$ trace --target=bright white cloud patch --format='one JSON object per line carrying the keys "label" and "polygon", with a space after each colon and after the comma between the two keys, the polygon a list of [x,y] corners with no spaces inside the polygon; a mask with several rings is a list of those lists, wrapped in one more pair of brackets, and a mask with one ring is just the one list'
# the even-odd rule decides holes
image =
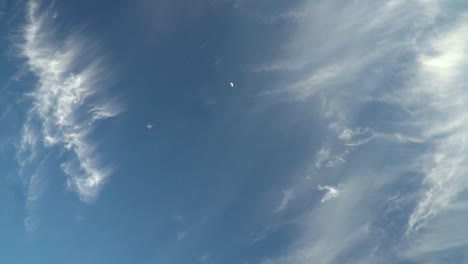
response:
{"label": "bright white cloud patch", "polygon": [[[404,106],[410,104],[419,105],[420,112],[415,114],[411,120],[420,132],[416,135],[429,145],[429,150],[422,154],[416,166],[425,175],[424,182],[424,193],[409,218],[407,232],[408,237],[425,243],[415,243],[406,253],[411,256],[419,256],[442,250],[447,250],[468,245],[468,230],[460,227],[468,220],[466,216],[468,209],[465,205],[467,201],[465,195],[468,190],[468,171],[466,167],[468,160],[468,154],[466,147],[468,129],[466,113],[468,109],[468,93],[466,89],[468,62],[468,16],[463,13],[456,21],[445,26],[444,30],[432,36],[428,40],[421,48],[421,53],[418,59],[419,65],[417,76],[412,83],[412,89],[402,93],[401,96],[412,96],[400,102]],[[458,227],[456,234],[449,231],[454,227]]]}
{"label": "bright white cloud patch", "polygon": [[323,203],[327,201],[335,198],[338,197],[339,193],[339,189],[337,188],[325,185],[323,186],[320,185],[316,188],[321,191],[325,191],[325,193],[321,201]]}
{"label": "bright white cloud patch", "polygon": [[111,169],[101,165],[100,158],[95,149],[96,143],[89,140],[88,136],[94,127],[96,121],[115,116],[119,113],[119,109],[109,101],[105,103],[98,100],[100,90],[99,85],[104,72],[98,60],[87,60],[85,55],[92,52],[79,36],[70,36],[63,41],[59,41],[56,37],[53,25],[53,17],[47,12],[43,12],[39,3],[35,1],[29,1],[26,16],[26,24],[23,30],[24,43],[18,43],[21,55],[26,59],[27,66],[37,79],[35,86],[29,95],[32,101],[32,105],[23,128],[18,156],[22,169],[31,165],[35,158],[40,155],[41,148],[59,147],[67,151],[72,155],[60,166],[68,176],[67,183],[69,188],[77,193],[82,201],[89,202],[96,198],[107,177],[111,174]]}

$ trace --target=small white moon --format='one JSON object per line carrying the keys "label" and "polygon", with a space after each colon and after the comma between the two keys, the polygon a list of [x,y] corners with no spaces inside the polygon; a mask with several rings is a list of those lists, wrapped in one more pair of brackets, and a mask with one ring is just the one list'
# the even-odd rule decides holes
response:
{"label": "small white moon", "polygon": [[230,87],[234,87],[234,83],[232,82],[230,82]]}

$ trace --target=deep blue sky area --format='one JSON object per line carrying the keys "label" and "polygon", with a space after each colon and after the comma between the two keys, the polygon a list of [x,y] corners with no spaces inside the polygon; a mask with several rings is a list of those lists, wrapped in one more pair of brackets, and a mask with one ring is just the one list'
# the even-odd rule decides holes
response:
{"label": "deep blue sky area", "polygon": [[189,263],[212,264],[408,263],[468,263],[467,192],[468,93],[466,88],[468,63],[468,6],[463,0],[361,0],[357,1],[273,0],[114,0],[0,0],[0,262],[18,264],[126,264]]}

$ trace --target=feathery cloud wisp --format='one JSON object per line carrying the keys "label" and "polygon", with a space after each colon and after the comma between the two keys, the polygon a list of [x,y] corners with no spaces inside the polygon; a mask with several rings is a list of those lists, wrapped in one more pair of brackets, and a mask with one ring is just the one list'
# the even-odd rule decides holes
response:
{"label": "feathery cloud wisp", "polygon": [[40,4],[36,1],[32,0],[27,3],[26,24],[23,30],[23,43],[18,44],[21,56],[25,57],[28,68],[37,77],[37,83],[29,95],[32,101],[32,105],[23,128],[18,153],[18,157],[20,164],[23,168],[32,164],[41,148],[59,147],[67,151],[73,156],[61,165],[64,172],[68,175],[67,182],[68,187],[77,193],[82,201],[89,202],[95,199],[105,180],[111,172],[110,168],[103,167],[100,163],[100,159],[95,149],[96,144],[87,139],[97,120],[109,118],[118,115],[120,110],[115,104],[99,102],[98,98],[100,81],[104,72],[98,60],[86,60],[83,55],[90,52],[81,38],[77,36],[70,36],[62,44],[55,37],[52,23],[54,19],[46,12],[42,12]]}

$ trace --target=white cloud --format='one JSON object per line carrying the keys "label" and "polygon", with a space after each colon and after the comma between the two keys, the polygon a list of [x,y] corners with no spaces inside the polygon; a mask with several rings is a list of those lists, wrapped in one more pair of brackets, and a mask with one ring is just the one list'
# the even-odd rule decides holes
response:
{"label": "white cloud", "polygon": [[[301,228],[301,235],[294,240],[285,254],[275,258],[266,258],[260,263],[265,264],[296,263],[300,264],[310,263],[320,259],[320,263],[341,263],[338,259],[341,255],[359,246],[370,237],[375,236],[365,214],[361,214],[365,203],[364,199],[364,195],[370,186],[363,184],[366,180],[357,178],[353,178],[353,180],[345,183],[347,187],[340,191],[341,199],[336,199],[336,201],[325,206],[319,206],[304,212],[295,220],[296,224]],[[337,189],[329,186],[321,186],[320,189],[326,190],[330,193]]]}
{"label": "white cloud", "polygon": [[[466,91],[468,59],[468,14],[454,1],[421,0],[405,1],[303,1],[302,9],[315,15],[296,18],[296,34],[286,45],[286,52],[280,54],[277,62],[262,66],[263,72],[284,70],[289,89],[277,88],[263,93],[274,96],[290,95],[289,99],[303,103],[319,96],[325,101],[322,114],[324,122],[336,137],[328,136],[316,158],[314,179],[331,178],[343,183],[346,188],[319,186],[319,190],[326,191],[321,202],[340,196],[330,204],[301,214],[298,218],[305,219],[299,226],[303,232],[290,246],[286,253],[276,258],[266,258],[264,263],[309,263],[318,259],[323,263],[342,263],[345,258],[352,263],[383,263],[415,260],[426,263],[444,263],[435,253],[452,252],[468,245],[468,229],[462,225],[468,221],[467,197],[468,182],[466,165],[468,161],[467,140],[468,91]],[[335,156],[347,159],[346,168],[334,167],[333,173],[324,165]],[[331,73],[322,78],[315,77],[320,70]],[[334,71],[330,71],[330,65],[341,65]]]}
{"label": "white cloud", "polygon": [[325,148],[321,148],[318,152],[317,155],[315,165],[318,168],[320,168],[324,162],[328,160],[330,156],[330,150],[329,150]]}
{"label": "white cloud", "polygon": [[176,235],[176,239],[179,241],[185,240],[189,232],[189,228],[187,227],[185,218],[183,215],[179,214],[176,215],[175,214],[172,218],[178,225],[182,226],[181,229],[181,231],[178,231]]}
{"label": "white cloud", "polygon": [[26,217],[24,221],[24,226],[27,232],[31,232],[35,231],[38,227],[41,221],[37,218],[36,212],[38,208],[37,204],[47,190],[47,184],[48,180],[44,173],[41,169],[43,162],[41,162],[41,165],[39,165],[38,171],[33,174],[29,179],[26,189],[27,189],[26,198],[26,205],[25,203],[26,211]]}
{"label": "white cloud", "polygon": [[320,185],[316,188],[321,191],[327,191],[321,200],[322,204],[323,203],[327,201],[338,197],[341,189],[325,185],[324,186]]}
{"label": "white cloud", "polygon": [[283,196],[281,201],[274,211],[275,213],[279,213],[285,210],[289,204],[291,200],[292,200],[295,198],[295,194],[293,189],[290,189],[283,191]]}
{"label": "white cloud", "polygon": [[262,92],[257,96],[271,96],[286,95],[290,97],[294,100],[305,100],[319,92],[319,90],[323,88],[333,82],[343,69],[343,66],[332,65],[319,69],[315,72],[309,77],[303,80],[298,81],[288,85],[287,87],[270,91]]}
{"label": "white cloud", "polygon": [[27,232],[33,232],[37,230],[41,223],[41,216],[37,213],[40,209],[39,202],[46,193],[48,188],[49,179],[48,175],[49,169],[47,166],[49,160],[50,160],[51,155],[49,154],[44,155],[33,169],[31,169],[26,166],[22,167],[20,171],[20,176],[22,181],[25,186],[25,213],[24,226]]}
{"label": "white cloud", "polygon": [[51,21],[53,18],[48,16],[48,12],[42,12],[39,2],[32,0],[27,3],[26,22],[23,31],[24,43],[18,43],[21,56],[25,57],[28,68],[37,78],[37,83],[29,95],[32,101],[32,105],[23,128],[18,154],[19,163],[23,167],[30,165],[39,153],[39,147],[60,147],[70,152],[74,156],[62,164],[63,171],[68,175],[67,182],[69,188],[77,193],[82,201],[89,202],[94,200],[106,179],[113,169],[101,165],[100,158],[95,149],[96,143],[89,140],[88,136],[98,120],[109,118],[118,115],[120,110],[111,100],[106,102],[99,102],[100,84],[105,73],[98,58],[88,60],[86,55],[93,52],[79,36],[74,35],[70,36],[62,43],[55,36]]}
{"label": "white cloud", "polygon": [[269,226],[260,231],[252,233],[251,236],[252,242],[255,243],[262,241],[269,235],[269,233],[273,231],[271,227]]}
{"label": "white cloud", "polygon": [[468,95],[465,84],[468,80],[465,73],[468,66],[468,15],[464,14],[458,18],[456,22],[448,25],[442,30],[431,36],[425,44],[421,46],[421,53],[419,57],[419,67],[416,78],[411,83],[411,89],[400,95],[407,98],[401,101],[402,105],[417,105],[419,109],[409,121],[414,122],[414,126],[419,132],[418,136],[424,139],[429,146],[428,151],[422,154],[416,165],[419,170],[425,175],[424,182],[424,193],[409,218],[407,232],[408,237],[422,242],[413,245],[407,252],[410,256],[423,256],[432,252],[468,245],[468,230],[461,228],[448,244],[446,239],[452,226],[460,226],[468,220],[464,215],[468,212],[464,195],[468,190],[468,184],[466,164],[468,160],[468,153],[465,148],[466,136],[468,129],[466,118]]}

